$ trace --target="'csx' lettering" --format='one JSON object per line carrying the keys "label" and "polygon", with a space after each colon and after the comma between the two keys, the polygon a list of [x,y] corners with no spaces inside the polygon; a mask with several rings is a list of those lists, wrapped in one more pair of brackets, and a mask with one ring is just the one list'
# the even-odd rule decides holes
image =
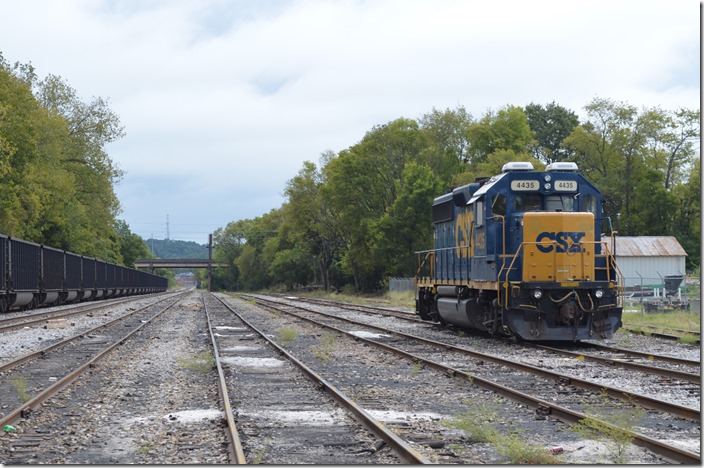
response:
{"label": "'csx' lettering", "polygon": [[[554,247],[555,247],[557,253],[574,252],[580,252],[581,250],[579,243],[581,239],[585,236],[585,232],[542,232],[536,237],[537,247],[541,252],[546,253],[552,252]],[[555,241],[556,245],[551,244],[546,246],[541,244],[544,240]]]}

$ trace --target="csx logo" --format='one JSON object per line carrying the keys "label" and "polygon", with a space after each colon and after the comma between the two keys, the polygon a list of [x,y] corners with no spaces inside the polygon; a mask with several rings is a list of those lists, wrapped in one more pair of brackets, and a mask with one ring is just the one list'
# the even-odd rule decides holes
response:
{"label": "csx logo", "polygon": [[[541,232],[536,238],[537,247],[541,252],[546,253],[552,252],[554,247],[557,253],[574,252],[581,252],[579,241],[585,236],[585,232]],[[551,241],[555,241],[556,245],[552,244],[545,246],[540,243],[546,240]]]}

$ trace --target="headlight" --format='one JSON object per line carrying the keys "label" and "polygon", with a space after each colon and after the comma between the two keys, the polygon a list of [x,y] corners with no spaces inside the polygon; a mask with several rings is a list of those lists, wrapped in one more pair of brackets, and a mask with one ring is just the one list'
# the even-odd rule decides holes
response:
{"label": "headlight", "polygon": [[542,290],[538,289],[536,289],[533,291],[533,295],[535,299],[540,299],[542,296]]}
{"label": "headlight", "polygon": [[597,289],[594,294],[597,299],[598,299],[602,298],[604,293],[603,292],[601,289]]}

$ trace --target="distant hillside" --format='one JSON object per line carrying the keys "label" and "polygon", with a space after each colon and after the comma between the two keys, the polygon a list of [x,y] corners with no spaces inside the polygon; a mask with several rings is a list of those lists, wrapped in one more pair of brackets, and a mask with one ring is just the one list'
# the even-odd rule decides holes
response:
{"label": "distant hillside", "polygon": [[157,258],[164,259],[208,259],[208,249],[207,244],[202,245],[192,241],[169,240],[151,239],[145,241],[148,247]]}

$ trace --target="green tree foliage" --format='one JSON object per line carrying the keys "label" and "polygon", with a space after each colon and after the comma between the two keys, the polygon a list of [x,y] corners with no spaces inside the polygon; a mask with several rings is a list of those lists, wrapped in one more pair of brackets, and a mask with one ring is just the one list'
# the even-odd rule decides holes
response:
{"label": "green tree foliage", "polygon": [[134,263],[136,259],[140,259],[153,258],[145,241],[139,236],[131,232],[127,223],[121,219],[116,222],[116,230],[119,237],[120,251],[123,265],[134,268]]}
{"label": "green tree foliage", "polygon": [[529,125],[535,136],[535,144],[530,146],[533,156],[546,164],[567,159],[571,156],[571,152],[562,143],[579,124],[579,119],[575,113],[553,102],[544,106],[532,103],[526,106],[525,111]]}
{"label": "green tree foliage", "polygon": [[[342,238],[336,233],[335,218],[326,198],[322,196],[321,190],[325,181],[324,176],[312,162],[305,162],[297,176],[290,180],[286,187],[285,194],[288,198],[288,203],[284,205],[284,223],[291,228],[288,231],[290,240],[295,246],[296,252],[289,254],[289,258],[294,257],[299,259],[307,255],[314,260],[314,277],[311,281],[317,285],[320,281],[325,291],[329,291],[335,260],[343,246]],[[333,153],[329,152],[322,156],[322,161],[329,161],[335,157]]]}
{"label": "green tree foliage", "polygon": [[398,196],[388,211],[372,225],[373,249],[371,253],[373,257],[381,261],[386,267],[385,276],[394,276],[407,277],[416,275],[417,259],[411,253],[428,249],[432,242],[432,231],[428,229],[419,229],[420,226],[431,226],[431,212],[428,208],[439,191],[439,183],[430,169],[415,162],[409,162],[406,166],[401,178]]}
{"label": "green tree foliage", "polygon": [[695,231],[678,231],[675,226],[683,226],[677,219],[679,208],[694,205],[693,197],[699,195],[681,188],[683,182],[687,177],[687,171],[699,157],[696,143],[699,137],[698,112],[681,109],[671,112],[655,108],[639,110],[628,104],[597,98],[587,105],[588,121],[578,127],[566,138],[565,143],[574,153],[573,160],[577,162],[581,170],[599,187],[606,199],[605,208],[606,214],[611,217],[614,227],[622,235],[677,235],[681,243],[691,245],[690,237]]}
{"label": "green tree foliage", "polygon": [[507,106],[496,112],[488,111],[480,121],[470,127],[469,134],[470,147],[468,164],[474,169],[478,164],[486,161],[489,155],[497,151],[511,151],[516,154],[526,153],[534,140],[532,131],[528,123],[527,117],[522,108],[514,106]]}
{"label": "green tree foliage", "polygon": [[144,242],[147,249],[148,255],[141,257],[142,258],[177,259],[207,259],[209,254],[207,242],[206,244],[199,244],[193,241],[187,241],[167,239],[157,239],[149,238]]}
{"label": "green tree foliage", "polygon": [[122,261],[120,238],[117,232],[116,217],[121,207],[112,186],[122,175],[105,152],[104,145],[124,136],[118,118],[109,108],[106,101],[98,98],[87,104],[82,102],[72,88],[59,78],[51,75],[39,81],[32,66],[17,64],[10,66],[0,54],[0,187],[0,232],[13,236],[113,262]]}
{"label": "green tree foliage", "polygon": [[420,126],[426,136],[427,145],[421,152],[419,162],[426,165],[442,180],[454,180],[455,175],[465,171],[470,149],[469,132],[473,122],[473,118],[464,107],[459,106],[453,110],[438,111],[435,107],[431,112],[424,115],[419,119]]}
{"label": "green tree foliage", "polygon": [[343,267],[354,279],[355,287],[361,290],[373,290],[380,286],[386,266],[381,258],[372,254],[377,248],[378,237],[374,235],[376,222],[393,207],[401,188],[402,175],[408,161],[417,160],[426,143],[426,138],[415,121],[403,118],[375,128],[366,134],[362,141],[328,162],[324,170],[326,182],[323,192],[336,217],[337,231],[344,244]]}

